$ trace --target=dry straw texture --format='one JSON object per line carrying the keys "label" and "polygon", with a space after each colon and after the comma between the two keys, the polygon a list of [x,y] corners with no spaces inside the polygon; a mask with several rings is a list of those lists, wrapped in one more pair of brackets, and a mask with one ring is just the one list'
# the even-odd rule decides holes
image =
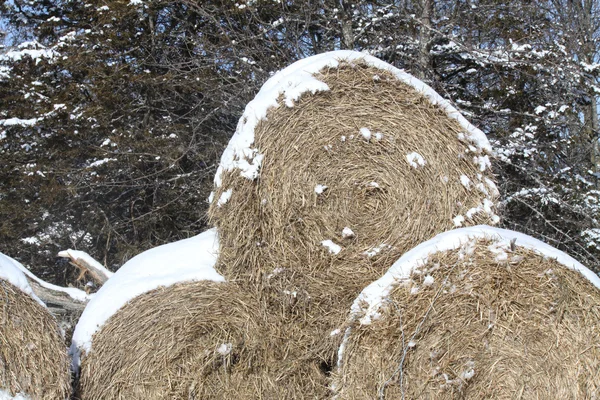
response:
{"label": "dry straw texture", "polygon": [[[381,318],[368,325],[353,327],[344,352],[342,368],[336,380],[340,399],[370,399],[377,398],[402,399],[597,399],[600,395],[600,292],[583,276],[549,259],[518,247],[503,262],[488,247],[490,242],[478,241],[471,254],[464,250],[436,253],[410,280],[398,285],[391,293]],[[434,277],[433,284],[426,285],[426,276]]]}
{"label": "dry straw texture", "polygon": [[14,395],[21,393],[28,394],[31,399],[60,400],[68,398],[71,392],[70,367],[65,343],[59,332],[57,322],[50,313],[28,295],[6,281],[0,279],[0,389],[7,391]]}
{"label": "dry straw texture", "polygon": [[289,341],[289,334],[273,326],[273,316],[258,311],[266,308],[256,304],[256,300],[229,283],[195,282],[160,288],[135,298],[112,317],[93,338],[92,352],[83,356],[79,389],[79,395],[82,400],[101,399],[244,399],[265,398],[269,399],[322,398],[327,395],[327,389],[321,380],[310,382],[310,377],[320,375],[313,365],[300,358],[284,366],[280,361],[294,344]]}
{"label": "dry straw texture", "polygon": [[[339,69],[324,69],[317,77],[329,85],[330,91],[303,95],[293,108],[283,106],[269,111],[266,118],[256,128],[254,145],[264,157],[259,178],[253,182],[241,177],[238,170],[223,172],[223,183],[213,198],[218,199],[227,189],[233,189],[231,199],[221,207],[214,201],[209,212],[212,221],[219,229],[221,252],[217,268],[225,277],[257,293],[272,319],[271,327],[285,332],[293,345],[281,359],[282,370],[290,369],[296,359],[305,359],[319,373],[306,380],[320,380],[323,388],[327,387],[327,370],[331,368],[341,337],[329,333],[342,323],[354,298],[367,283],[380,276],[406,250],[436,234],[454,227],[453,218],[481,205],[485,198],[495,199],[494,189],[485,184],[485,178],[491,178],[489,169],[482,173],[473,159],[473,149],[457,138],[463,130],[458,124],[411,87],[398,81],[391,73],[363,65],[342,65]],[[465,221],[466,225],[490,222],[491,215],[481,211]],[[332,254],[320,243],[325,240],[331,240],[342,247],[340,254]],[[422,156],[426,165],[409,166],[407,155],[414,152]],[[372,137],[368,140],[360,133],[360,128],[368,128]],[[347,226],[353,231],[355,236],[344,237],[342,231]],[[328,186],[321,195],[315,191],[316,185]],[[461,182],[462,175],[474,183],[465,187]],[[478,189],[476,182],[484,182]]]}
{"label": "dry straw texture", "polygon": [[[113,315],[93,338],[92,351],[82,357],[79,394],[82,399],[180,399],[206,398],[206,392],[217,388],[203,387],[203,392],[196,392],[195,385],[204,381],[206,375],[230,367],[243,344],[245,336],[243,332],[253,322],[247,318],[246,305],[241,295],[231,290],[228,284],[209,282],[197,282],[159,288],[135,298]],[[232,352],[226,353],[230,345]]]}

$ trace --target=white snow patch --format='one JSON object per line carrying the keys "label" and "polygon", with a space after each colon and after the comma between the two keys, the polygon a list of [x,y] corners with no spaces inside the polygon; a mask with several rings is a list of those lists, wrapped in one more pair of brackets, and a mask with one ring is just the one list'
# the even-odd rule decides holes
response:
{"label": "white snow patch", "polygon": [[468,189],[470,189],[471,183],[471,182],[470,178],[463,174],[463,175],[460,176],[460,181],[463,186]]}
{"label": "white snow patch", "polygon": [[335,336],[339,334],[340,332],[341,334],[341,330],[339,328],[337,329],[336,329],[330,332],[330,336]]}
{"label": "white snow patch", "polygon": [[6,79],[10,78],[10,72],[12,71],[12,67],[6,66],[0,66],[0,79]]}
{"label": "white snow patch", "polygon": [[26,294],[30,296],[42,306],[46,307],[44,303],[36,296],[28,282],[24,270],[27,270],[22,264],[10,257],[0,252],[0,279],[6,280],[11,284],[19,289]]}
{"label": "white snow patch", "polygon": [[34,60],[36,65],[43,59],[47,59],[51,61],[60,54],[55,51],[56,50],[44,48],[44,47],[40,45],[37,47],[43,47],[40,49],[31,49],[11,50],[5,53],[0,55],[0,61],[9,61],[16,62],[21,61],[24,57],[28,57]]}
{"label": "white snow patch", "polygon": [[484,178],[484,180],[489,189],[494,197],[496,197],[500,195],[499,190],[498,190],[496,185],[493,181],[488,178]]}
{"label": "white snow patch", "polygon": [[31,127],[35,125],[40,119],[38,118],[26,119],[22,119],[14,117],[15,118],[4,119],[0,120],[0,126],[14,126]]}
{"label": "white snow patch", "polygon": [[510,247],[510,246],[504,243],[499,242],[501,243],[496,242],[488,246],[488,251],[495,255],[495,260],[499,262],[508,260],[508,256],[507,252]]}
{"label": "white snow patch", "polygon": [[384,243],[380,245],[369,249],[362,254],[366,255],[369,259],[370,258],[374,257],[382,251],[386,249],[391,249],[391,246]]}
{"label": "white snow patch", "polygon": [[220,207],[226,204],[230,199],[232,195],[232,189],[229,189],[224,192],[223,192],[219,198],[217,205]]}
{"label": "white snow patch", "polygon": [[34,236],[32,237],[22,238],[21,241],[28,244],[39,246],[41,245],[40,239]]}
{"label": "white snow patch", "polygon": [[106,138],[101,144],[100,147],[104,147],[110,145],[114,147],[117,145],[113,142],[112,142],[110,138]]}
{"label": "white snow patch", "polygon": [[434,282],[435,280],[433,276],[429,275],[427,275],[424,280],[423,283],[424,286],[431,286]]}
{"label": "white snow patch", "polygon": [[337,68],[341,61],[351,62],[356,61],[363,62],[372,67],[391,72],[400,81],[411,86],[418,92],[424,95],[433,104],[438,106],[459,123],[465,131],[461,136],[461,140],[465,140],[471,143],[481,152],[491,153],[491,146],[484,133],[472,125],[447,101],[426,84],[411,75],[367,54],[348,50],[341,50],[320,54],[300,60],[273,75],[263,86],[254,99],[247,105],[234,134],[223,154],[214,181],[217,187],[221,187],[223,171],[230,171],[235,168],[240,170],[241,175],[249,179],[256,179],[262,160],[262,155],[253,147],[254,141],[254,131],[258,123],[265,118],[269,109],[280,107],[278,100],[281,95],[283,99],[283,104],[288,107],[293,107],[295,102],[306,92],[315,93],[329,90],[328,85],[318,80],[315,74],[325,67]]}
{"label": "white snow patch", "polygon": [[224,343],[219,346],[219,348],[217,348],[217,352],[223,356],[226,356],[231,353],[231,351],[233,347],[231,343]]}
{"label": "white snow patch", "polygon": [[342,250],[341,246],[338,245],[331,240],[325,240],[321,242],[322,245],[328,249],[331,254],[338,254]]}
{"label": "white snow patch", "polygon": [[468,219],[472,219],[474,215],[475,215],[478,213],[483,211],[482,207],[480,206],[469,209],[465,214],[465,215]]}
{"label": "white snow patch", "polygon": [[491,163],[488,155],[484,155],[482,156],[476,156],[473,158],[473,162],[478,165],[481,172],[484,172],[487,168],[491,168]]}
{"label": "white snow patch", "polygon": [[371,132],[368,128],[364,127],[363,127],[361,128],[360,129],[360,133],[366,140],[370,140],[371,136]]}
{"label": "white snow patch", "polygon": [[466,381],[471,379],[474,376],[475,372],[475,371],[472,367],[471,369],[461,372],[461,378]]}
{"label": "white snow patch", "polygon": [[410,166],[414,168],[418,168],[420,165],[421,167],[426,165],[426,162],[424,158],[419,154],[415,152],[412,152],[406,156],[406,158]]}
{"label": "white snow patch", "polygon": [[23,393],[19,393],[14,396],[12,396],[9,392],[4,390],[5,389],[0,389],[0,400],[30,400],[31,398],[27,395]]}
{"label": "white snow patch", "polygon": [[115,158],[103,158],[105,159],[98,160],[91,163],[88,167],[88,168],[92,168],[97,167],[109,162],[113,161],[117,161],[117,159]]}
{"label": "white snow patch", "polygon": [[67,249],[59,252],[58,255],[60,257],[76,259],[81,259],[85,261],[89,265],[102,272],[106,276],[110,278],[115,274],[106,268],[99,262],[92,257],[84,251],[75,250],[71,249]]}
{"label": "white snow patch", "polygon": [[465,219],[462,215],[457,215],[457,216],[453,218],[453,222],[456,227],[461,227]]}
{"label": "white snow patch", "polygon": [[317,184],[314,189],[315,193],[318,195],[322,194],[328,187],[325,185]]}
{"label": "white snow patch", "polygon": [[344,227],[342,231],[342,237],[345,238],[351,238],[355,236],[355,234],[352,230],[352,229],[348,227]]}
{"label": "white snow patch", "polygon": [[92,337],[112,315],[133,298],[162,286],[169,286],[180,282],[205,280],[223,283],[224,279],[214,268],[218,253],[218,240],[217,231],[213,228],[193,237],[153,248],[134,257],[122,266],[102,287],[91,299],[80,318],[74,332],[71,348],[71,354],[73,358],[73,370],[78,373],[81,351],[88,353],[92,350]]}

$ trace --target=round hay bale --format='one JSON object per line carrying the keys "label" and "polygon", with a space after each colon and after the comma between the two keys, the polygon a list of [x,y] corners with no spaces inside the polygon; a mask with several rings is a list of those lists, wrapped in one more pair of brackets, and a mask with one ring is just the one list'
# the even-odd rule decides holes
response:
{"label": "round hay bale", "polygon": [[[201,398],[221,399],[242,398],[325,398],[328,393],[327,381],[309,378],[325,376],[309,357],[298,357],[293,360],[287,355],[294,346],[289,334],[257,296],[235,284],[223,282],[212,268],[216,260],[217,238],[213,229],[193,238],[152,249],[130,260],[113,275],[88,304],[75,330],[73,341],[73,349],[75,364],[81,359],[79,387],[79,399],[178,399]],[[190,279],[206,279],[194,282],[181,282]]]}
{"label": "round hay bale", "polygon": [[253,323],[253,319],[247,318],[248,311],[241,295],[226,283],[204,282],[193,282],[160,288],[137,297],[123,307],[107,321],[94,338],[92,351],[82,357],[79,397],[84,400],[98,399],[163,399],[228,398],[222,394],[228,393],[229,383],[219,378],[234,379],[227,374],[247,349],[244,344],[247,338],[246,331],[255,331],[248,325]]}
{"label": "round hay bale", "polygon": [[341,339],[333,329],[343,323],[349,305],[364,286],[381,275],[405,251],[436,234],[460,225],[495,222],[494,205],[498,194],[489,165],[490,146],[483,133],[471,125],[446,101],[425,84],[386,63],[361,53],[344,51],[323,54],[300,61],[273,76],[246,109],[222,158],[215,180],[216,188],[211,200],[209,217],[219,230],[221,249],[217,270],[229,280],[233,280],[259,295],[268,308],[277,329],[284,330],[296,348],[285,356],[290,362],[299,357],[311,358],[327,373],[309,378],[326,380]]}
{"label": "round hay bale", "polygon": [[[200,344],[209,328],[203,328],[203,319],[211,319],[208,310],[214,309],[215,316],[223,317],[230,297],[235,297],[230,290],[222,289],[224,278],[213,269],[218,251],[218,237],[214,228],[193,237],[150,249],[136,256],[123,265],[102,287],[87,305],[74,331],[72,348],[73,362],[76,371],[80,373],[79,390],[81,399],[124,398],[128,399],[167,398],[178,398],[168,395],[185,386],[188,381],[182,378],[178,383],[171,382],[192,364],[180,363],[191,353],[203,353],[205,349]],[[220,307],[221,297],[228,299]],[[175,370],[175,375],[168,374]],[[201,317],[205,311],[207,316]]]}
{"label": "round hay bale", "polygon": [[17,261],[0,253],[0,398],[26,398],[47,400],[67,399],[71,392],[71,378],[67,350],[56,320],[32,291],[24,275],[17,267]]}
{"label": "round hay bale", "polygon": [[95,336],[92,351],[82,356],[79,397],[83,400],[102,399],[240,399],[267,398],[279,399],[306,398],[326,398],[328,388],[320,381],[309,384],[305,376],[315,376],[314,366],[300,358],[291,366],[292,370],[284,370],[278,358],[290,345],[285,331],[277,334],[264,328],[272,323],[268,315],[257,313],[260,309],[253,298],[232,283],[188,282],[154,290],[133,299],[109,319]]}
{"label": "round hay bale", "polygon": [[600,394],[600,278],[567,255],[531,237],[510,231],[481,226],[448,232],[420,245],[400,258],[384,276],[367,287],[356,300],[352,308],[352,321],[340,351],[333,386],[339,399],[372,398],[438,399],[527,398],[594,399]]}
{"label": "round hay bale", "polygon": [[465,224],[498,221],[493,209],[497,194],[489,162],[490,147],[483,133],[471,125],[448,103],[422,82],[382,61],[360,53],[344,51],[323,54],[299,61],[271,78],[247,107],[223,156],[215,178],[216,188],[208,213],[219,230],[222,250],[220,271],[229,279],[251,276],[259,279],[282,269],[325,272],[334,275],[352,259],[354,273],[351,279],[328,279],[336,288],[350,280],[368,282],[385,270],[373,266],[374,260],[390,252],[399,254],[440,232]]}

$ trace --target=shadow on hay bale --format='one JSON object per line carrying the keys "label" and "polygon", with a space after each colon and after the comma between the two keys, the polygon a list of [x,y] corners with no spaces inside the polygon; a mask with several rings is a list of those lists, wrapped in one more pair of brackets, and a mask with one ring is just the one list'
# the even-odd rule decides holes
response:
{"label": "shadow on hay bale", "polygon": [[49,400],[60,400],[67,399],[71,392],[71,378],[67,350],[56,320],[35,296],[29,286],[25,277],[17,268],[10,265],[16,261],[0,253],[0,398],[14,398]]}
{"label": "shadow on hay bale", "polygon": [[552,399],[595,399],[600,395],[600,278],[565,254],[533,238],[514,232],[486,227],[476,227],[442,234],[403,256],[386,275],[366,288],[358,298],[353,307],[354,322],[346,332],[346,339],[341,349],[334,386],[339,399],[374,398],[441,399],[523,398]]}
{"label": "shadow on hay bale", "polygon": [[215,180],[216,186],[209,212],[210,219],[219,228],[221,251],[217,268],[221,274],[256,294],[296,348],[282,356],[282,365],[304,356],[326,371],[318,377],[326,387],[327,375],[341,339],[334,331],[343,322],[349,305],[364,286],[381,275],[405,251],[419,243],[455,226],[495,222],[494,206],[497,194],[487,155],[490,149],[484,134],[468,123],[458,112],[420,81],[372,57],[353,52],[334,52],[299,61],[272,77],[248,106],[223,157]]}

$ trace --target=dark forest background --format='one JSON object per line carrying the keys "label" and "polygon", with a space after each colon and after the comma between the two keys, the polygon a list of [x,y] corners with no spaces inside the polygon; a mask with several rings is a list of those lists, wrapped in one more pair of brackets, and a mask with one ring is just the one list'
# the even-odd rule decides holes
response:
{"label": "dark forest background", "polygon": [[351,49],[367,52],[417,76],[453,102],[467,118],[487,134],[496,150],[495,168],[502,196],[502,226],[528,233],[562,249],[596,271],[600,271],[600,161],[598,109],[600,90],[600,1],[596,0],[420,0],[376,1],[204,0],[200,1],[124,0],[86,1],[56,0],[3,0],[0,13],[0,251],[21,261],[44,279],[61,284],[73,280],[74,271],[55,255],[68,247],[86,251],[114,271],[133,255],[151,247],[194,235],[207,228],[207,201],[217,164],[245,106],[271,74],[301,58],[330,50]]}

